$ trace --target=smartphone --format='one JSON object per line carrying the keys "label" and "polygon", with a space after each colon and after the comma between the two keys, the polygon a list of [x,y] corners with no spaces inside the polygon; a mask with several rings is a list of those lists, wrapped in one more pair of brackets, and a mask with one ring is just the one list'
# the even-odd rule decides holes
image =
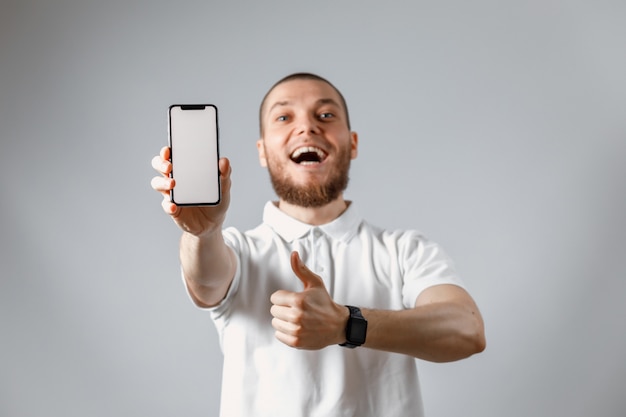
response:
{"label": "smartphone", "polygon": [[189,104],[187,105],[170,105],[169,110],[169,136],[170,158],[172,165],[171,178],[175,179],[175,187],[170,193],[170,200],[177,205],[184,206],[192,206],[215,205],[219,204],[221,195],[218,160],[219,156],[217,106],[210,104]]}

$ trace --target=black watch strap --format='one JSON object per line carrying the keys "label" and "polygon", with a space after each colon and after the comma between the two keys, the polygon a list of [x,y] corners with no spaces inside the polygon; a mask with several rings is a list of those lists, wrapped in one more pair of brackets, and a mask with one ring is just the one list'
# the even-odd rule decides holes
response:
{"label": "black watch strap", "polygon": [[367,328],[367,321],[363,316],[360,309],[358,307],[350,306],[345,306],[350,310],[350,314],[345,331],[347,341],[339,345],[348,348],[355,348],[365,343]]}

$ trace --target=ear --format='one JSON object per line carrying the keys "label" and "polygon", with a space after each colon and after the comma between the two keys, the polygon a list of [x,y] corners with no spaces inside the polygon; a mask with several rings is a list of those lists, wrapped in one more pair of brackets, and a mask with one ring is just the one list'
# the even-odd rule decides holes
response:
{"label": "ear", "polygon": [[262,138],[261,138],[257,140],[257,147],[259,158],[260,165],[263,167],[267,167],[267,161],[265,153],[265,149],[264,142]]}
{"label": "ear", "polygon": [[351,133],[350,131],[351,151],[351,159],[355,160],[358,154],[358,136],[357,132],[352,131]]}

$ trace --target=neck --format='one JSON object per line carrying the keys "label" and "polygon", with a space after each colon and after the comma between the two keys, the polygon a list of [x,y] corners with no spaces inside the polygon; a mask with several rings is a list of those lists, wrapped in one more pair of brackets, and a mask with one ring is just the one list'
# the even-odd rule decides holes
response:
{"label": "neck", "polygon": [[348,203],[341,196],[325,205],[320,207],[304,207],[288,203],[283,200],[279,200],[278,207],[284,212],[290,216],[304,223],[316,226],[326,224],[331,222],[340,216],[348,207]]}

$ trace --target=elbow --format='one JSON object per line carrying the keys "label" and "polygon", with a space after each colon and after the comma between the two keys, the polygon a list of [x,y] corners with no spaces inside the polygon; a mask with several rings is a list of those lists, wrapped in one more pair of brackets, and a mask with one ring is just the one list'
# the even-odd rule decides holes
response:
{"label": "elbow", "polygon": [[472,354],[475,354],[483,352],[486,348],[486,338],[483,330],[481,333],[474,338],[474,348]]}
{"label": "elbow", "polygon": [[459,349],[456,351],[456,355],[454,355],[441,362],[449,362],[456,361],[468,358],[476,354],[483,352],[486,348],[486,340],[483,334],[474,334],[476,335],[463,337],[462,341],[460,341],[458,345]]}
{"label": "elbow", "polygon": [[476,322],[466,325],[461,332],[457,334],[456,341],[456,355],[454,355],[446,361],[454,361],[469,358],[469,357],[482,352],[486,349],[486,340],[484,328],[482,320],[477,320]]}
{"label": "elbow", "polygon": [[466,359],[476,354],[483,352],[486,348],[486,339],[483,329],[476,329],[476,331],[471,331],[459,332],[452,336],[434,353],[427,355],[415,355],[416,357],[438,363],[448,363]]}
{"label": "elbow", "polygon": [[468,357],[482,352],[486,349],[486,340],[484,322],[481,315],[477,309],[472,309],[470,314],[466,314],[466,319],[461,336],[465,341],[468,351]]}
{"label": "elbow", "polygon": [[463,335],[466,342],[467,350],[467,357],[483,352],[486,348],[486,338],[484,329],[484,325],[482,320],[476,320],[473,326],[468,326],[472,330]]}
{"label": "elbow", "polygon": [[466,335],[459,340],[457,340],[457,349],[453,349],[450,354],[443,357],[439,360],[435,360],[435,362],[452,362],[465,359],[482,352],[486,349],[486,340],[483,333],[470,336]]}

